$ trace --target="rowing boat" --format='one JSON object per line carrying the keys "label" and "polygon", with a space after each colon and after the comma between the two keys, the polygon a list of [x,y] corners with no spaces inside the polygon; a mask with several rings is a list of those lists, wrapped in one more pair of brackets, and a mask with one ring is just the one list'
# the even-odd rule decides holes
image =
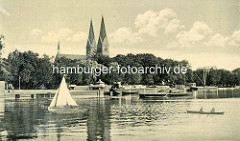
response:
{"label": "rowing boat", "polygon": [[187,110],[187,113],[191,113],[202,114],[224,114],[224,112],[209,112],[197,111]]}

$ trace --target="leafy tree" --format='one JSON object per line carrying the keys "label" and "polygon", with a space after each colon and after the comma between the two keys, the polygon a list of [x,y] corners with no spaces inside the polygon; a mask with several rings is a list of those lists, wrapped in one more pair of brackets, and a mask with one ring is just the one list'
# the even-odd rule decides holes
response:
{"label": "leafy tree", "polygon": [[112,61],[110,57],[108,56],[102,55],[98,55],[96,59],[97,63],[100,64],[104,65],[105,66],[109,66],[109,65]]}
{"label": "leafy tree", "polygon": [[210,68],[207,79],[207,85],[210,86],[210,85],[217,86],[218,85],[221,78],[221,75],[219,70],[216,70],[218,69],[213,67],[211,68]]}
{"label": "leafy tree", "polygon": [[9,64],[9,72],[13,75],[13,79],[12,82],[16,88],[19,84],[18,80],[20,79],[21,87],[24,88],[34,88],[35,86],[33,83],[34,73],[37,66],[38,54],[30,51],[22,53],[15,50],[14,52],[10,53],[7,60]]}
{"label": "leafy tree", "polygon": [[144,84],[146,85],[150,85],[154,84],[154,80],[152,75],[150,74],[146,74],[144,78],[143,79]]}
{"label": "leafy tree", "polygon": [[[2,51],[2,50],[5,46],[3,42],[4,38],[4,36],[2,35],[0,35],[0,57],[1,59]],[[1,60],[0,59],[0,61],[1,61]]]}
{"label": "leafy tree", "polygon": [[240,86],[240,68],[238,68],[232,71],[232,72],[234,76],[234,81],[236,85]]}
{"label": "leafy tree", "polygon": [[[112,67],[116,69],[116,71],[111,71],[111,73],[105,74],[98,76],[94,74],[88,73],[76,74],[78,73],[70,73],[66,74],[66,81],[70,84],[82,85],[93,84],[99,79],[102,79],[105,83],[109,84],[113,84],[115,82],[120,82],[128,84],[141,84],[150,85],[154,84],[158,85],[164,82],[168,85],[175,84],[184,84],[192,82],[196,82],[198,86],[204,84],[203,77],[207,78],[206,79],[206,85],[211,86],[232,87],[230,86],[240,85],[240,68],[230,71],[222,69],[218,69],[214,67],[206,69],[207,68],[201,68],[193,71],[188,61],[184,60],[178,61],[171,59],[166,59],[158,58],[151,54],[136,54],[118,55],[112,58],[106,56],[98,55],[95,59],[81,60],[72,60],[64,57],[56,58],[54,63],[51,63],[51,58],[45,54],[42,58],[36,53],[30,51],[24,52],[20,52],[16,50],[9,54],[7,59],[3,59],[1,64],[2,68],[0,70],[0,79],[12,83],[14,87],[18,87],[20,78],[21,89],[35,89],[39,88],[43,86],[47,88],[57,88],[59,85],[63,74],[53,73],[53,65],[58,68],[63,67],[66,69],[68,67],[77,67],[77,66],[86,68],[91,67],[104,67]],[[144,68],[149,67],[155,67],[155,65],[162,67],[171,68],[171,72],[169,74],[165,73],[150,74],[149,70],[143,74],[138,74],[126,73],[124,74],[116,72],[119,64],[122,67],[128,67],[128,66],[137,68],[142,67]],[[179,65],[187,68],[187,74],[173,74],[173,68]]]}
{"label": "leafy tree", "polygon": [[50,61],[51,58],[48,57],[50,56],[44,55],[43,58],[39,58],[37,62],[38,65],[35,70],[33,82],[35,86],[36,84],[39,88],[42,84],[43,85],[47,88],[51,88],[52,87],[52,83],[51,83],[53,80],[53,74],[52,63]]}
{"label": "leafy tree", "polygon": [[0,80],[4,80],[4,74],[5,72],[3,70],[3,61],[1,57],[2,55],[2,50],[4,47],[4,43],[3,42],[4,36],[2,35],[0,35]]}

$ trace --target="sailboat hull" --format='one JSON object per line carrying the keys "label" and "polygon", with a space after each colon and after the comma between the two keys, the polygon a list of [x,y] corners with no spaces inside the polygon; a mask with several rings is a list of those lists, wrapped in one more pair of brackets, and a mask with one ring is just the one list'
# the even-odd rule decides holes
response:
{"label": "sailboat hull", "polygon": [[79,106],[63,106],[61,107],[48,107],[48,111],[53,113],[62,114],[67,114],[76,113],[80,113],[85,112],[82,108],[81,110]]}

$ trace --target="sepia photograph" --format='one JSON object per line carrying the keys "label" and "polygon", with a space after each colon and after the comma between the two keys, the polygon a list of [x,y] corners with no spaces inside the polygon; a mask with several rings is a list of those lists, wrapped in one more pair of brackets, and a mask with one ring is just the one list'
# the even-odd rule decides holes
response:
{"label": "sepia photograph", "polygon": [[236,141],[240,140],[240,15],[240,0],[234,0],[96,0],[0,0],[0,141],[56,141],[157,141],[161,140],[168,141]]}

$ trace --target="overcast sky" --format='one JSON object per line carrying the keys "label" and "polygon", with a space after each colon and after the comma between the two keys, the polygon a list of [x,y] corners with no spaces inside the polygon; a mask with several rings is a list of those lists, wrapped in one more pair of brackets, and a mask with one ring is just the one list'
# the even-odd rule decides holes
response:
{"label": "overcast sky", "polygon": [[190,63],[193,69],[206,66],[217,66],[217,68],[224,68],[230,70],[240,67],[240,1],[236,0],[140,0],[47,0],[0,0],[0,33],[6,36],[5,42],[6,46],[4,56],[16,49],[21,51],[32,50],[41,54],[45,53],[51,55],[55,55],[57,50],[57,41],[60,40],[62,52],[72,54],[76,53],[81,54],[85,54],[86,50],[86,44],[90,21],[92,18],[96,40],[97,42],[100,30],[101,17],[104,16],[108,38],[110,45],[110,56],[112,57],[118,54],[137,53],[152,53],[159,57],[166,58],[170,58],[180,60],[187,59]]}

